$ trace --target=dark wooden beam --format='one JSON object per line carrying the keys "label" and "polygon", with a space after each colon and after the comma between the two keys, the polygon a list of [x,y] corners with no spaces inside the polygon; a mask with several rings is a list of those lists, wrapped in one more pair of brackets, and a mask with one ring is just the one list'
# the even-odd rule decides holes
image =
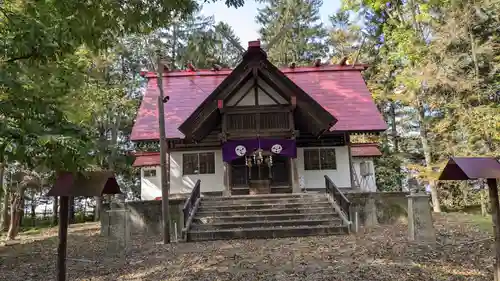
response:
{"label": "dark wooden beam", "polygon": [[252,90],[252,87],[250,87],[236,102],[235,104],[230,107],[236,107],[243,99],[244,98],[248,95],[249,95]]}
{"label": "dark wooden beam", "polygon": [[288,78],[284,75],[280,75],[280,79],[273,78],[280,73],[276,67],[269,63],[268,67],[260,70],[263,72],[262,78],[272,87],[276,89],[284,89],[288,92],[299,94],[301,96],[297,96],[297,105],[304,107],[308,109],[307,111],[316,116],[315,118],[318,122],[321,121],[319,124],[323,127],[327,127],[333,125],[337,120],[319,104],[299,87],[296,85]]}
{"label": "dark wooden beam", "polygon": [[277,104],[281,104],[280,102],[269,93],[260,85],[257,85],[258,89],[262,90],[263,92]]}
{"label": "dark wooden beam", "polygon": [[[204,137],[206,132],[207,134],[214,128],[210,126],[206,126],[206,123],[216,119],[218,112],[217,106],[213,103],[214,104],[210,104],[206,105],[206,109],[207,109],[204,115],[205,116],[200,116],[200,118],[197,122],[193,124],[193,127],[190,131],[186,132],[182,132],[187,136],[195,140],[200,140],[200,137]],[[212,123],[214,126],[216,125]]]}
{"label": "dark wooden beam", "polygon": [[253,87],[254,91],[255,105],[257,106],[259,105],[258,90],[258,68],[254,68],[253,71]]}
{"label": "dark wooden beam", "polygon": [[271,112],[287,112],[291,110],[291,107],[287,105],[261,105],[257,107],[253,106],[245,106],[233,107],[229,108],[226,112],[228,114],[235,114],[250,113]]}
{"label": "dark wooden beam", "polygon": [[[59,232],[58,234],[59,238],[59,242],[57,252],[58,252],[57,261],[57,281],[66,281],[66,265],[67,243],[68,226],[69,208],[69,196],[59,196]],[[57,201],[57,197],[53,199]]]}
{"label": "dark wooden beam", "polygon": [[270,77],[272,74],[268,71],[260,69],[262,70],[260,71],[262,80],[272,88],[280,95],[286,99],[289,100],[291,97],[291,91],[286,89],[285,87],[281,87],[276,83],[273,81],[275,80]]}
{"label": "dark wooden beam", "polygon": [[487,179],[487,183],[489,191],[489,194],[492,212],[493,231],[495,240],[495,248],[496,258],[494,266],[494,281],[500,281],[500,213],[499,198],[497,180],[495,179]]}
{"label": "dark wooden beam", "polygon": [[[250,75],[246,75],[243,80],[239,80],[239,84],[237,84],[231,89],[233,90],[229,90],[227,94],[223,97],[219,95],[218,94],[218,99],[229,100],[241,90],[250,80],[252,76]],[[246,94],[239,98],[239,99],[235,105],[234,106],[242,100]],[[249,93],[251,89],[251,86],[250,89],[248,89],[247,93]]]}
{"label": "dark wooden beam", "polygon": [[[185,135],[190,135],[196,128],[199,124],[203,122],[206,117],[213,113],[213,108],[217,109],[216,100],[220,99],[225,100],[227,96],[234,92],[234,89],[242,83],[246,79],[248,79],[248,76],[252,74],[252,67],[248,68],[246,65],[241,67],[237,67],[238,71],[237,73],[236,68],[233,74],[222,82],[207,99],[207,103],[203,103],[179,126],[179,130]],[[237,75],[243,68],[243,73],[239,76]]]}
{"label": "dark wooden beam", "polygon": [[[258,133],[260,137],[273,137],[290,138],[292,137],[292,133],[288,131],[262,131]],[[228,139],[233,139],[231,140],[238,139],[242,139],[255,138],[257,133],[256,131],[250,131],[246,130],[248,131],[242,131],[237,133],[229,134],[228,135]]]}
{"label": "dark wooden beam", "polygon": [[318,121],[312,116],[306,112],[303,112],[306,110],[302,107],[298,106],[295,110],[294,114],[294,118],[297,125],[298,124],[301,131],[305,131],[311,133],[311,134],[316,136],[316,137],[321,134],[324,130],[320,122],[318,125]]}
{"label": "dark wooden beam", "polygon": [[244,84],[244,81],[248,79],[252,76],[253,68],[249,66],[239,77],[235,77],[234,80],[218,92],[216,96],[217,99],[222,99],[224,100],[233,92],[234,88],[241,84]]}

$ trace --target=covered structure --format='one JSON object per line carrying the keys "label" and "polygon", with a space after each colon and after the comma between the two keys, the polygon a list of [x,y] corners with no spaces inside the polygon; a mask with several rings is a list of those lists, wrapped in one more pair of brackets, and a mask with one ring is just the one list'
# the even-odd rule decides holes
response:
{"label": "covered structure", "polygon": [[496,248],[496,261],[494,267],[494,281],[500,281],[500,211],[497,179],[500,179],[500,162],[496,159],[492,157],[451,157],[440,175],[439,180],[468,180],[485,179],[488,185],[491,208],[493,226]]}
{"label": "covered structure", "polygon": [[105,194],[120,194],[121,192],[113,172],[109,171],[94,171],[90,172],[61,172],[57,174],[55,185],[47,192],[47,196],[59,197],[59,242],[58,247],[57,272],[57,281],[66,281],[66,262],[67,240],[68,227],[69,205],[69,197],[81,196],[88,197],[101,196]]}
{"label": "covered structure", "polygon": [[[377,133],[384,131],[387,127],[372,98],[361,75],[366,65],[338,65],[286,68],[278,68],[268,61],[266,53],[261,49],[259,41],[251,41],[241,63],[234,69],[165,72],[162,77],[165,95],[171,98],[165,106],[165,126],[170,157],[170,190],[173,194],[190,193],[198,179],[203,180],[202,193],[217,194],[249,194],[252,184],[266,185],[258,192],[271,193],[284,193],[297,192],[303,189],[324,189],[324,175],[328,176],[340,188],[364,188],[370,191],[376,191],[373,158],[381,154],[375,144],[351,145],[350,135],[360,133]],[[143,73],[149,82],[133,128],[131,139],[135,141],[159,140],[157,101],[158,93],[156,73]],[[142,199],[154,199],[160,195],[159,153],[138,152],[134,166],[142,167]],[[361,172],[371,179],[362,184]]]}

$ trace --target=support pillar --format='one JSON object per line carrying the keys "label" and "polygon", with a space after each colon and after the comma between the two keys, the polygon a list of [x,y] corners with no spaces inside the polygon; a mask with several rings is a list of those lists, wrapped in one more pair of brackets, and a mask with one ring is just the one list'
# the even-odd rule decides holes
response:
{"label": "support pillar", "polygon": [[500,281],[500,220],[499,222],[500,216],[499,196],[498,192],[497,181],[496,179],[487,179],[490,200],[492,212],[492,216],[493,228],[495,240],[495,246],[496,260],[494,266],[494,281]]}
{"label": "support pillar", "polygon": [[293,158],[291,159],[290,160],[291,164],[292,182],[292,193],[298,193],[302,192],[299,181],[299,177],[297,165],[297,158]]}
{"label": "support pillar", "polygon": [[351,187],[352,189],[357,188],[359,188],[359,186],[356,186],[355,174],[354,174],[355,172],[353,168],[352,154],[351,149],[351,144],[350,137],[348,133],[346,133],[345,137],[347,142],[348,150],[348,157],[350,176],[350,181]]}
{"label": "support pillar", "polygon": [[435,231],[432,218],[431,209],[429,202],[429,196],[426,194],[421,194],[417,193],[415,194],[411,194],[407,196],[408,200],[408,222],[409,240],[412,241],[434,243],[436,242]]}
{"label": "support pillar", "polygon": [[231,195],[230,178],[230,169],[231,167],[229,163],[225,162],[224,163],[224,170],[223,181],[224,187],[223,196],[229,196]]}
{"label": "support pillar", "polygon": [[371,193],[366,200],[364,208],[365,213],[365,217],[364,226],[368,228],[377,226],[378,224],[377,209],[375,195],[374,193]]}

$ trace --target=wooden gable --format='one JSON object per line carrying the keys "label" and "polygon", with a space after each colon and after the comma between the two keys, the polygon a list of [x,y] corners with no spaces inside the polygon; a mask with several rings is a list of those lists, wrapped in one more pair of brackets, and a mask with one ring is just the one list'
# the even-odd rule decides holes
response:
{"label": "wooden gable", "polygon": [[291,103],[282,96],[272,87],[267,83],[261,77],[257,76],[254,80],[247,81],[240,90],[236,92],[224,102],[224,106],[232,107],[235,106],[239,106],[278,105],[287,105]]}
{"label": "wooden gable", "polygon": [[[200,141],[221,122],[222,112],[227,113],[250,108],[259,114],[276,114],[280,112],[292,112],[302,130],[318,136],[335,124],[337,120],[327,111],[306,93],[296,85],[267,60],[267,54],[259,47],[250,47],[244,55],[243,60],[233,71],[181,125],[179,129],[187,138],[196,141]],[[259,120],[241,120],[237,122],[256,122],[258,128]],[[286,118],[288,124],[295,122]]]}

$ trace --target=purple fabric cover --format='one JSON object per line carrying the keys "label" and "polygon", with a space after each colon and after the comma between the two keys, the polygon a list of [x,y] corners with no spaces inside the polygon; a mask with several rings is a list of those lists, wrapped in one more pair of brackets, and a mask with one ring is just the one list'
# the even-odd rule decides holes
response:
{"label": "purple fabric cover", "polygon": [[[260,148],[265,151],[270,151],[277,155],[281,155],[293,158],[296,158],[296,144],[295,140],[283,139],[271,139],[257,138],[259,139],[230,140],[223,144],[222,148],[223,158],[223,162],[229,162],[233,160],[243,156],[252,154],[256,150]],[[241,155],[244,151],[245,153]]]}

